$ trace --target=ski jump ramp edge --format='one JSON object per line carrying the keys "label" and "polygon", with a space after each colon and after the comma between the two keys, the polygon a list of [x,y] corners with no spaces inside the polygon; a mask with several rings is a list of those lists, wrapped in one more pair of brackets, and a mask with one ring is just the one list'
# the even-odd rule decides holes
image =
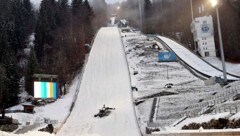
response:
{"label": "ski jump ramp edge", "polygon": [[[57,135],[68,136],[141,136],[140,131],[137,123],[136,116],[134,109],[130,81],[130,77],[128,67],[124,50],[121,38],[120,33],[117,27],[106,27],[100,29],[94,41],[92,49],[89,56],[89,59],[84,72],[80,88],[77,100],[76,101],[75,106],[70,116]],[[111,115],[101,118],[95,118],[94,115],[97,114],[104,104],[109,107],[116,108],[109,114]]]}

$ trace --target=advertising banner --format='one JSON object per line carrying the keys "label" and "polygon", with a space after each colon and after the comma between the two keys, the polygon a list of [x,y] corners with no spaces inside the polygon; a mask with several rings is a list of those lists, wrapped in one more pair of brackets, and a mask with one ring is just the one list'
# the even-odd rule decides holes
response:
{"label": "advertising banner", "polygon": [[174,52],[159,52],[158,55],[158,61],[161,62],[172,62],[176,61],[176,56]]}
{"label": "advertising banner", "polygon": [[48,99],[47,98],[57,99],[57,95],[58,97],[57,93],[58,87],[57,82],[47,82],[35,81],[34,84],[34,98]]}

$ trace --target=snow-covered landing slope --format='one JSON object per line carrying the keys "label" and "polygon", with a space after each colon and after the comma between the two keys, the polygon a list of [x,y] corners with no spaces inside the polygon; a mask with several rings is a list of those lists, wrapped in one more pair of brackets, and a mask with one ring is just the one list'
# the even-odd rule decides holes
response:
{"label": "snow-covered landing slope", "polygon": [[[122,43],[120,35],[118,28],[114,27],[109,27],[105,28],[101,28],[97,35],[93,44],[93,47],[90,53],[89,59],[82,79],[80,90],[75,106],[69,118],[63,128],[59,131],[58,135],[65,136],[110,136],[139,136],[140,132],[138,127],[133,104],[131,91],[130,84],[130,80],[128,68]],[[100,108],[102,108],[103,104],[107,106],[116,108],[109,116],[102,118],[94,118],[94,114],[97,114]]]}
{"label": "snow-covered landing slope", "polygon": [[[218,76],[222,76],[223,74],[223,73],[210,65],[201,59],[197,56],[181,45],[174,41],[168,38],[162,36],[158,36],[162,41],[166,43],[168,47],[172,49],[176,54],[179,57],[190,66],[196,70],[206,75],[209,75],[211,77]],[[237,80],[240,79],[227,74],[227,79],[232,80]]]}

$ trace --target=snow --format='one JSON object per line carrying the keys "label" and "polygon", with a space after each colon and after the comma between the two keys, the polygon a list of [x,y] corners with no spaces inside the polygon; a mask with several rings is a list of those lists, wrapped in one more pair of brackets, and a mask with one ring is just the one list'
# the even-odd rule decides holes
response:
{"label": "snow", "polygon": [[228,112],[223,112],[225,113],[221,113],[213,115],[204,115],[194,118],[188,118],[179,124],[174,127],[167,127],[166,131],[173,130],[181,130],[181,129],[184,125],[188,125],[193,122],[195,123],[199,123],[208,122],[212,120],[212,119],[216,119],[216,120],[220,118],[224,118],[228,116],[230,113]]}
{"label": "snow", "polygon": [[[235,89],[239,88],[239,82],[232,83],[222,88],[219,84],[207,86],[204,85],[203,81],[197,78],[178,62],[157,62],[157,54],[159,50],[150,47],[156,42],[162,52],[168,50],[162,44],[162,43],[155,39],[151,39],[139,33],[131,32],[123,32],[122,36],[130,72],[132,86],[137,87],[139,91],[133,91],[133,94],[135,101],[144,101],[136,106],[136,110],[140,127],[143,134],[145,133],[146,127],[155,127],[160,128],[161,132],[180,132],[182,127],[183,126],[193,122],[207,122],[214,118],[216,119],[224,117],[229,118],[229,112],[237,112],[229,107],[232,106],[238,109],[238,101],[232,101],[232,98],[240,92]],[[199,58],[192,61],[191,59],[192,53],[186,49],[181,50],[181,45],[177,45],[174,41],[166,40],[166,43],[180,50],[176,53],[183,54],[187,52],[183,58],[187,58],[186,62],[195,66],[200,65],[196,68],[207,73],[212,74],[220,72],[213,68],[207,69],[211,66],[206,64],[202,65],[201,63],[206,62]],[[213,107],[214,111],[204,116],[202,113],[209,109],[210,104],[212,106],[214,102],[217,104]],[[176,94],[163,97],[158,95],[163,92],[171,92]],[[165,85],[169,83],[173,84],[172,88],[166,88]],[[157,98],[157,103],[153,104],[153,98]],[[240,114],[236,114],[235,118],[239,118]],[[178,122],[183,118],[184,122]],[[153,110],[154,116],[150,115]],[[183,117],[187,117],[186,121]],[[153,122],[149,122],[151,118]],[[174,128],[174,124],[178,124]],[[198,102],[201,100],[202,98],[202,102]],[[222,102],[226,100],[229,101]],[[176,44],[176,47],[173,45]]]}
{"label": "snow", "polygon": [[[239,132],[240,130],[240,129],[221,129],[223,130],[215,129],[203,129],[201,128],[197,130],[172,130],[160,132],[154,132],[151,134],[156,135],[171,135],[171,134],[175,136],[179,135],[177,134],[188,135],[198,135],[196,134],[205,135],[203,134],[208,135],[206,134],[211,135],[225,135],[222,133],[226,133],[226,135],[237,135],[233,132]],[[228,131],[229,133],[229,134],[227,133]],[[219,133],[216,133],[217,132]]]}
{"label": "snow", "polygon": [[[114,27],[110,27],[106,28],[101,28],[98,33],[95,39],[83,77],[77,100],[76,99],[75,107],[72,112],[69,118],[62,128],[57,134],[61,136],[82,135],[86,136],[90,135],[109,136],[139,136],[140,134],[133,105],[132,95],[131,93],[129,72],[128,67],[124,53],[123,47],[118,28]],[[98,113],[100,108],[102,108],[103,104],[107,106],[117,108],[113,110],[109,116],[102,118],[94,118],[94,115]]]}
{"label": "snow", "polygon": [[[228,62],[224,63],[226,64],[226,69],[228,73],[231,73],[235,75],[240,75],[240,64],[238,63],[233,63]],[[215,57],[207,57],[203,59],[205,60],[213,65],[218,68],[222,70],[222,62],[219,58]]]}
{"label": "snow", "polygon": [[[200,130],[192,131],[181,131],[182,126],[187,125],[193,122],[198,123],[206,122],[215,119],[229,117],[229,105],[238,108],[239,102],[230,100],[239,92],[240,82],[235,82],[228,85],[229,87],[222,88],[217,84],[213,86],[204,86],[203,81],[196,78],[187,69],[177,62],[167,62],[161,63],[157,61],[157,53],[156,49],[151,49],[151,45],[156,42],[162,51],[166,51],[165,47],[159,42],[153,39],[149,39],[140,33],[132,32],[125,32],[120,34],[119,30],[113,26],[109,28],[102,28],[96,36],[82,80],[80,79],[81,75],[79,75],[73,80],[72,84],[69,88],[69,93],[53,103],[40,107],[35,107],[36,114],[18,113],[9,113],[6,115],[17,119],[21,124],[18,129],[25,128],[27,123],[36,127],[23,135],[50,135],[49,133],[37,132],[37,130],[45,125],[44,119],[56,120],[55,126],[58,135],[108,136],[130,136],[140,135],[140,130],[144,133],[147,126],[160,125],[161,130],[160,134],[169,133],[174,133],[195,132]],[[191,52],[174,42],[164,37],[159,37],[163,40],[172,48],[178,51],[177,54],[183,55],[184,60],[197,69],[212,75],[217,73],[215,69],[213,70],[203,63],[204,61],[198,58],[193,57],[193,62]],[[102,118],[95,118],[93,117],[103,105],[116,108],[109,116]],[[228,72],[239,75],[239,64],[226,63]],[[217,104],[213,107],[215,111],[207,115],[200,115],[201,111],[207,108],[213,101]],[[221,61],[216,58],[206,58],[206,60],[215,66],[221,68]],[[171,92],[177,94],[168,96],[153,96],[163,92]],[[240,119],[240,112],[236,110],[237,113],[228,119]],[[22,104],[10,108],[10,110],[23,110]],[[144,102],[134,107],[133,100],[144,100]],[[153,120],[153,124],[149,123],[152,110],[155,106]],[[187,119],[177,124],[180,119],[188,114],[190,115]],[[69,109],[76,98],[76,102],[71,114]],[[172,88],[164,88],[167,83],[173,83]],[[0,135],[13,136],[10,133],[0,132]],[[138,88],[138,91],[131,91],[131,86]],[[153,98],[157,98],[157,103],[153,106]],[[153,95],[151,99],[144,97]],[[229,100],[223,103],[221,102],[227,98]],[[167,116],[170,118],[164,119],[160,119]],[[23,92],[22,96],[27,96]],[[223,112],[222,107],[226,107]],[[134,75],[135,71],[139,74]],[[82,82],[79,90],[80,81]],[[218,94],[213,95],[214,91]],[[204,101],[199,102],[200,98]]]}
{"label": "snow", "polygon": [[[165,47],[161,43],[156,40],[152,38],[151,39],[141,34],[132,32],[122,33],[122,36],[126,54],[129,65],[132,86],[137,87],[139,91],[134,91],[133,94],[135,100],[143,100],[145,101],[136,106],[136,111],[138,115],[138,122],[141,128],[142,133],[145,133],[146,127],[150,125],[149,121],[151,114],[152,106],[159,106],[157,105],[153,105],[153,101],[154,95],[164,92],[182,93],[189,92],[192,90],[189,88],[197,88],[203,86],[203,82],[195,77],[185,68],[181,64],[177,62],[158,62],[157,55],[159,50],[155,48],[155,49],[151,48],[152,45],[156,43],[162,51],[166,51]],[[165,88],[165,85],[169,83],[175,84],[171,89]],[[155,121],[162,121],[157,119],[157,115],[155,113],[153,119]],[[152,95],[153,98],[145,99],[144,97]],[[153,111],[157,112],[162,109],[157,108]],[[139,74],[134,75],[134,72],[136,72]],[[158,98],[157,96],[154,97]],[[158,101],[159,104],[159,98]]]}
{"label": "snow", "polygon": [[[55,120],[57,124],[53,124],[56,129],[57,127],[57,129],[64,123],[70,112],[70,108],[72,104],[73,100],[74,97],[78,88],[78,86],[81,74],[80,74],[76,76],[68,90],[69,91],[66,95],[55,101],[54,103],[48,104],[44,106],[39,107],[35,107],[34,110],[37,113],[32,114],[24,113],[9,113],[5,115],[12,117],[13,119],[17,119],[19,123],[21,123],[21,125],[19,127],[19,129],[25,128],[28,121],[29,123],[29,125],[33,125],[37,126],[33,129],[37,130],[37,129],[42,127],[45,125],[44,120],[45,119]],[[22,110],[23,108],[24,107],[20,104],[21,105],[17,105],[10,108],[7,110]],[[23,103],[26,104],[30,104],[28,103]],[[17,129],[16,132],[18,131]]]}
{"label": "snow", "polygon": [[54,136],[54,134],[50,134],[45,132],[36,131],[32,131],[24,134],[13,134],[5,132],[0,131],[0,136]]}
{"label": "snow", "polygon": [[[214,68],[198,57],[190,51],[181,45],[174,41],[162,36],[158,36],[158,38],[159,38],[165,42],[176,54],[178,56],[185,62],[193,68],[205,74],[210,76],[211,77],[219,76],[223,77],[222,72]],[[227,75],[227,79],[236,80],[240,79],[229,75]]]}
{"label": "snow", "polygon": [[231,117],[230,116],[230,120],[236,120],[240,119],[240,112],[236,114]]}
{"label": "snow", "polygon": [[28,41],[28,47],[31,48],[29,47],[34,47],[35,33],[33,33],[29,36]]}
{"label": "snow", "polygon": [[[178,86],[185,83],[187,84],[189,82],[193,82],[198,79],[195,77],[187,70],[180,64],[176,62],[158,62],[157,57],[158,50],[149,48],[153,43],[157,43],[158,45],[161,49],[161,51],[165,51],[166,49],[158,42],[154,40],[147,40],[146,36],[138,35],[140,34],[135,33],[135,35],[131,32],[130,34],[126,33],[122,33],[127,36],[122,38],[125,45],[125,48],[130,71],[131,75],[132,86],[136,86],[139,90],[138,93],[134,93],[137,97],[141,97],[143,95],[151,94],[155,91],[157,92],[165,90],[164,86],[169,83],[172,83]],[[133,75],[135,70],[139,73],[137,75]],[[200,80],[200,85],[204,84]]]}
{"label": "snow", "polygon": [[33,2],[33,6],[37,9],[38,9],[42,0],[30,0],[31,2],[32,4]]}

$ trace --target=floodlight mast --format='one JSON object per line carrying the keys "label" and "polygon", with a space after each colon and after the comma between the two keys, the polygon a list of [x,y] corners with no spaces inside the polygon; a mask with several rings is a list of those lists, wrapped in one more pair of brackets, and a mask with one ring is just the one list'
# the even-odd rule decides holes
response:
{"label": "floodlight mast", "polygon": [[218,3],[218,0],[210,0],[210,1],[212,5],[212,7],[216,7]]}
{"label": "floodlight mast", "polygon": [[212,5],[212,6],[216,8],[217,19],[218,29],[218,33],[219,39],[220,49],[222,64],[223,71],[224,83],[228,82],[227,81],[226,70],[225,60],[223,46],[222,38],[221,29],[219,16],[218,5],[218,0],[210,0],[210,1]]}

